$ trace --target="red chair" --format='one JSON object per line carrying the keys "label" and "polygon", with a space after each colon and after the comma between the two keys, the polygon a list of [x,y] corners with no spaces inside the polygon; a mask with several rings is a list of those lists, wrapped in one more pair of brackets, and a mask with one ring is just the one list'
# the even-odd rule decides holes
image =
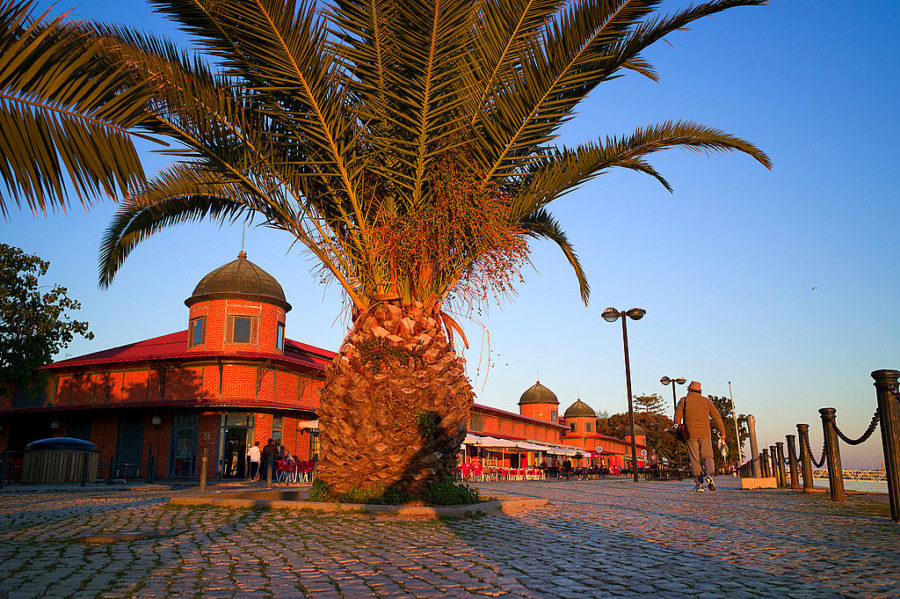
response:
{"label": "red chair", "polygon": [[469,480],[471,473],[472,464],[468,462],[462,464],[461,470],[463,479],[465,480]]}
{"label": "red chair", "polygon": [[298,469],[300,478],[305,482],[309,482],[311,479],[313,468],[313,463],[310,459],[309,461],[302,461],[299,465]]}
{"label": "red chair", "polygon": [[285,482],[290,471],[290,463],[286,460],[279,460],[276,462],[275,473],[275,478],[276,482]]}
{"label": "red chair", "polygon": [[481,464],[477,463],[472,466],[472,471],[473,479],[479,481],[483,481],[483,468]]}

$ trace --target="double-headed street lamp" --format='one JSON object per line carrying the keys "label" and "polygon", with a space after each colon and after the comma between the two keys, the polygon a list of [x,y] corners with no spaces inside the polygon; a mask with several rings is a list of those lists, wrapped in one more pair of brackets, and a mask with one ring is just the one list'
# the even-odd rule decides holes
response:
{"label": "double-headed street lamp", "polygon": [[637,461],[634,414],[633,407],[629,357],[626,322],[628,317],[634,320],[640,320],[646,313],[645,309],[637,308],[633,308],[627,311],[619,311],[614,308],[610,307],[603,311],[602,315],[603,319],[611,323],[622,317],[622,323],[626,378],[630,427],[633,479],[638,483]]}
{"label": "double-headed street lamp", "polygon": [[682,385],[686,383],[686,378],[680,378],[673,379],[665,376],[660,379],[660,383],[664,385],[672,384],[673,396],[673,409],[677,409],[676,385]]}

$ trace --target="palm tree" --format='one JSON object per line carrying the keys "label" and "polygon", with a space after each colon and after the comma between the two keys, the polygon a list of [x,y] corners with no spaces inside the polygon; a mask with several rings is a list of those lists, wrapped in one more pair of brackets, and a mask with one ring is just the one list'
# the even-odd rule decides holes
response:
{"label": "palm tree", "polygon": [[[141,136],[139,123],[145,119],[144,104],[151,98],[150,89],[145,82],[137,80],[125,69],[109,69],[101,63],[103,49],[98,41],[87,36],[80,28],[63,22],[63,17],[49,18],[47,12],[35,17],[33,1],[0,0],[0,176],[11,199],[20,207],[24,201],[34,214],[56,208],[65,210],[71,189],[85,207],[98,195],[116,196],[145,179],[132,137]],[[4,196],[0,194],[0,214],[8,219],[9,207]]]}
{"label": "palm tree", "polygon": [[203,219],[223,222],[261,218],[263,225],[291,233],[342,288],[352,312],[352,326],[328,371],[319,414],[322,423],[320,477],[338,494],[354,488],[390,488],[415,493],[450,471],[464,435],[473,394],[453,338],[466,342],[463,330],[450,314],[494,294],[504,296],[527,255],[530,239],[554,240],[574,269],[585,303],[590,290],[572,245],[546,206],[574,188],[613,167],[636,170],[669,184],[645,159],[652,152],[678,146],[708,151],[740,150],[769,167],[767,156],[747,141],[696,123],[675,120],[570,148],[555,145],[555,134],[594,87],[629,70],[655,80],[655,70],[641,54],[646,47],[697,19],[735,6],[763,4],[766,0],[713,0],[667,16],[657,13],[658,0],[337,0],[323,8],[311,0],[152,0],[155,6],[195,37],[212,60],[202,62],[167,43],[123,28],[96,27],[95,34],[108,49],[111,66],[128,65],[136,81],[152,81],[157,91],[143,126],[178,143],[178,161],[127,198],[106,232],[100,259],[101,285],[108,285],[133,247],[166,226]]}

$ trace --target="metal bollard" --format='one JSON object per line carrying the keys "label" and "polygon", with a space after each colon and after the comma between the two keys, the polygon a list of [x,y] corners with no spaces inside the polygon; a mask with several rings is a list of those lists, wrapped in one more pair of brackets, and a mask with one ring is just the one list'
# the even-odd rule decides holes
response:
{"label": "metal bollard", "polygon": [[833,425],[835,418],[836,408],[821,408],[819,411],[822,420],[825,443],[825,450],[827,462],[830,488],[832,501],[841,502],[845,500],[845,496],[839,446],[836,432]]}
{"label": "metal bollard", "polygon": [[898,380],[900,372],[893,370],[879,370],[871,373],[875,381],[879,411],[886,479],[888,484],[888,489],[892,520],[900,522],[900,395],[898,395]]}
{"label": "metal bollard", "polygon": [[201,459],[200,480],[200,491],[201,493],[205,492],[206,487],[207,469],[208,452],[207,448],[204,448],[203,455]]}
{"label": "metal bollard", "polygon": [[788,487],[785,470],[784,446],[783,442],[776,442],[776,455],[777,471],[779,482],[779,487]]}
{"label": "metal bollard", "polygon": [[148,485],[153,483],[154,464],[153,451],[153,446],[151,443],[149,446],[148,458],[147,479]]}
{"label": "metal bollard", "polygon": [[82,453],[82,469],[80,486],[85,488],[87,480],[88,464],[89,457],[87,453]]}
{"label": "metal bollard", "polygon": [[751,415],[747,415],[747,422],[750,435],[751,461],[752,477],[757,478],[762,477],[762,471],[760,461],[760,455],[757,440],[755,427],[756,421],[755,416]]}
{"label": "metal bollard", "polygon": [[776,486],[780,486],[780,479],[778,475],[778,471],[776,465],[776,449],[774,445],[769,446],[769,454],[770,476],[775,478],[776,482]]}
{"label": "metal bollard", "polygon": [[790,475],[790,486],[792,490],[800,490],[801,488],[799,481],[799,466],[796,452],[795,439],[795,435],[786,435],[786,439],[788,455]]}
{"label": "metal bollard", "polygon": [[2,489],[5,483],[7,474],[8,454],[8,450],[4,449],[2,454],[2,458],[0,458],[0,489]]}
{"label": "metal bollard", "polygon": [[114,477],[115,464],[115,460],[111,460],[108,466],[108,478],[107,483],[108,485],[112,485]]}
{"label": "metal bollard", "polygon": [[763,477],[768,478],[771,476],[770,471],[770,466],[769,462],[768,449],[763,448],[760,455],[761,471]]}
{"label": "metal bollard", "polygon": [[809,447],[808,424],[798,424],[796,425],[800,441],[800,461],[804,492],[812,492],[814,485],[812,470],[811,456],[808,450]]}
{"label": "metal bollard", "polygon": [[272,488],[273,464],[272,459],[266,459],[266,485],[268,489]]}

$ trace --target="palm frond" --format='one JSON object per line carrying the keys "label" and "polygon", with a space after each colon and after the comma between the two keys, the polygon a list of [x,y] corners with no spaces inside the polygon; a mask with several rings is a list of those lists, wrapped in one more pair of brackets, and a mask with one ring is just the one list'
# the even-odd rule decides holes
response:
{"label": "palm frond", "polygon": [[622,137],[608,137],[603,142],[583,144],[573,149],[564,148],[545,155],[534,161],[527,176],[523,178],[512,211],[513,216],[527,214],[548,204],[611,168],[624,168],[648,174],[658,180],[667,190],[672,191],[668,181],[659,173],[643,160],[645,156],[661,150],[678,147],[698,151],[738,151],[748,154],[768,168],[772,166],[767,155],[750,142],[716,129],[688,121],[679,121],[664,123],[637,129],[630,135]]}
{"label": "palm frond", "polygon": [[504,179],[531,160],[537,147],[552,141],[558,128],[572,117],[574,107],[599,84],[612,78],[623,68],[637,71],[652,78],[656,75],[651,66],[640,56],[640,52],[672,31],[682,28],[696,20],[736,6],[764,4],[767,0],[722,0],[704,3],[659,20],[651,19],[660,0],[580,0],[567,5],[545,28],[540,50],[523,54],[518,79],[507,83],[503,93],[497,94],[491,115],[483,120],[491,161],[485,179]]}
{"label": "palm frond", "polygon": [[196,170],[184,165],[179,165],[161,173],[144,185],[141,193],[123,201],[105,232],[101,245],[99,263],[99,283],[102,288],[108,287],[127,257],[138,244],[165,228],[179,224],[207,219],[217,220],[222,223],[235,220],[249,213],[248,206],[237,199],[241,195],[239,190],[226,183],[206,181]]}
{"label": "palm frond", "polygon": [[582,301],[587,305],[590,297],[590,287],[583,267],[565,233],[557,220],[550,215],[545,209],[538,209],[526,215],[517,222],[524,230],[528,236],[536,238],[546,238],[556,243],[563,252],[568,262],[574,269]]}
{"label": "palm frond", "polygon": [[[11,198],[19,208],[24,202],[34,214],[56,208],[64,210],[70,205],[70,188],[85,207],[99,195],[116,196],[144,179],[141,164],[131,138],[138,134],[145,119],[144,107],[152,95],[152,88],[146,83],[131,81],[125,68],[109,69],[101,65],[102,47],[79,29],[65,24],[62,17],[49,18],[46,12],[34,18],[32,1],[3,0],[0,4],[0,175]],[[0,196],[0,211],[6,219],[8,207]]]}

